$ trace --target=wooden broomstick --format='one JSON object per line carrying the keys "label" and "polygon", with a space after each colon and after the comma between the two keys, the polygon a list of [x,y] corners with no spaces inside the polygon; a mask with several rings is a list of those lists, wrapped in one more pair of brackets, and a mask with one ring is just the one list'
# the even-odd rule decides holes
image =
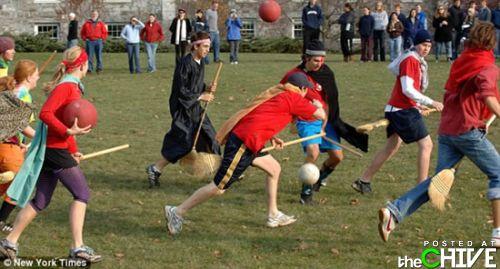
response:
{"label": "wooden broomstick", "polygon": [[[361,125],[356,128],[356,131],[360,133],[365,133],[365,134],[370,132],[376,128],[388,126],[389,125],[389,121],[386,119],[382,119],[374,122]],[[432,112],[436,112],[438,110],[436,109],[427,109],[422,111],[422,115],[425,116],[429,116]]]}
{"label": "wooden broomstick", "polygon": [[[463,158],[452,168],[448,169],[444,169],[435,175],[431,178],[431,182],[428,189],[428,193],[431,203],[434,207],[440,211],[444,211],[446,202],[449,198],[449,194],[455,178],[455,174],[461,164]],[[496,117],[494,114],[486,123],[486,127],[489,127],[495,119]]]}
{"label": "wooden broomstick", "polygon": [[347,146],[341,144],[337,142],[326,136],[322,138],[333,144],[338,146],[347,151],[361,158],[364,155],[355,150]]}
{"label": "wooden broomstick", "polygon": [[56,49],[49,57],[45,62],[43,62],[39,69],[39,75],[42,75],[48,66],[54,59],[57,54],[57,53]]}
{"label": "wooden broomstick", "polygon": [[125,144],[123,145],[122,145],[99,151],[88,154],[83,155],[81,158],[81,160],[86,160],[103,155],[118,151],[129,148],[130,146],[129,144]]}
{"label": "wooden broomstick", "polygon": [[[287,142],[284,143],[283,146],[284,147],[300,143],[306,141],[321,137],[324,137],[326,133],[323,132],[323,133],[318,134],[302,138],[294,140]],[[277,148],[275,146],[271,146],[263,149],[263,150],[260,152],[265,153],[273,150]]]}
{"label": "wooden broomstick", "polygon": [[[193,146],[191,152],[181,159],[179,163],[183,167],[185,171],[194,176],[201,178],[213,174],[219,166],[221,161],[221,156],[214,154],[202,152],[197,152],[196,147],[201,131],[204,120],[205,119],[208,107],[209,102],[206,102],[203,108],[204,110],[201,116],[200,123],[195,134]],[[218,66],[214,80],[214,83],[217,84],[223,64],[220,62]]]}

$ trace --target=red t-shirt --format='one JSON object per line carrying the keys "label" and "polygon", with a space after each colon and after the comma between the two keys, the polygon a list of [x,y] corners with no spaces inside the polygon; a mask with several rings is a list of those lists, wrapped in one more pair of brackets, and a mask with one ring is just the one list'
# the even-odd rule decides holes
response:
{"label": "red t-shirt", "polygon": [[285,91],[259,105],[253,110],[242,118],[231,131],[240,139],[241,139],[248,149],[255,153],[259,152],[264,146],[267,141],[286,127],[291,122],[293,117],[310,117],[318,109],[299,94],[291,91]]}
{"label": "red t-shirt", "polygon": [[414,88],[421,92],[421,68],[419,60],[412,56],[410,56],[403,60],[400,64],[399,69],[399,73],[392,91],[391,97],[388,104],[398,108],[404,109],[408,109],[416,106],[416,102],[410,98],[403,94],[403,89],[401,83],[401,77],[406,76],[412,78],[414,82],[413,84]]}
{"label": "red t-shirt", "polygon": [[73,101],[81,98],[81,93],[76,83],[66,82],[60,84],[53,89],[43,106],[42,106],[39,117],[48,127],[47,140],[46,146],[49,148],[63,149],[67,149],[70,153],[74,153],[78,151],[77,145],[74,137],[67,134],[66,132],[68,127],[62,123],[63,113],[66,106]]}
{"label": "red t-shirt", "polygon": [[[280,82],[281,84],[285,84],[289,76],[297,72],[300,72],[306,75],[307,79],[314,85],[314,89],[307,89],[307,94],[306,92],[305,98],[311,101],[316,100],[320,101],[322,104],[324,109],[327,110],[326,96],[320,84],[318,83],[304,72],[304,70],[297,68],[295,68],[291,70],[284,76]],[[307,117],[299,117],[298,116],[299,120],[306,121],[313,121],[317,120],[317,119],[311,116]]]}
{"label": "red t-shirt", "polygon": [[463,88],[452,93],[447,91],[444,96],[444,109],[441,114],[441,119],[439,129],[439,134],[455,136],[462,134],[476,128],[485,128],[485,122],[492,114],[489,110],[484,102],[484,98],[493,96],[500,100],[499,90],[498,92],[497,82],[499,78],[499,70],[497,66],[491,65],[479,72],[480,73],[464,84]]}

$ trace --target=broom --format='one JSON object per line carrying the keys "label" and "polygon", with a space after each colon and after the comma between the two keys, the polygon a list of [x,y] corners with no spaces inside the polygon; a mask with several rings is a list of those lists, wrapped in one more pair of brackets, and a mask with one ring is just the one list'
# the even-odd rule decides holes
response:
{"label": "broom", "polygon": [[[321,137],[323,137],[327,134],[323,132],[322,133],[298,139],[283,143],[283,147],[284,147],[300,143],[306,141]],[[269,146],[271,147],[267,147],[262,150],[261,153],[265,153],[273,150],[277,148],[274,146]]]}
{"label": "broom", "polygon": [[[449,198],[449,194],[455,178],[455,174],[462,161],[461,159],[453,168],[443,170],[431,178],[431,182],[428,189],[428,195],[432,205],[440,211],[444,211],[446,202]],[[492,123],[495,120],[496,116],[492,116],[486,123],[486,127],[489,127]]]}
{"label": "broom", "polygon": [[[203,123],[206,116],[208,105],[208,101],[204,106],[204,110],[201,117],[200,123],[197,130],[191,152],[189,153],[181,159],[180,159],[179,163],[184,170],[189,174],[198,178],[202,178],[214,174],[220,165],[221,161],[221,157],[220,155],[204,152],[197,152],[196,147],[200,134]],[[219,78],[222,67],[222,62],[220,62],[218,66],[214,80],[215,83],[217,83]]]}
{"label": "broom", "polygon": [[[361,125],[356,128],[356,131],[360,133],[368,133],[372,131],[376,128],[388,126],[389,125],[389,121],[386,119],[382,119],[374,122]],[[428,116],[431,114],[430,113],[438,111],[435,109],[426,109],[421,112],[423,116]]]}
{"label": "broom", "polygon": [[83,155],[81,158],[81,160],[85,160],[96,157],[114,152],[121,150],[126,149],[130,147],[129,144],[123,144],[125,145],[118,146],[103,150],[87,154]]}

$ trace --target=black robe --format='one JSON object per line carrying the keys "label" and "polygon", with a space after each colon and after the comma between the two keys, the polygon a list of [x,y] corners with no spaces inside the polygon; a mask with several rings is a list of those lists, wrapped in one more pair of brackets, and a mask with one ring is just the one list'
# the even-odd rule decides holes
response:
{"label": "black robe", "polygon": [[[203,109],[198,98],[205,91],[206,87],[204,80],[204,64],[202,60],[199,65],[194,59],[191,53],[182,58],[180,64],[176,65],[169,102],[172,119],[171,128],[164,138],[162,152],[163,157],[171,163],[175,163],[191,151],[193,146],[195,135],[200,122]],[[196,148],[197,152],[205,152],[221,154],[220,146],[215,139],[216,132],[207,115],[204,120]]]}
{"label": "black robe", "polygon": [[[358,133],[354,127],[343,121],[340,117],[340,113],[338,97],[338,89],[333,71],[324,63],[318,71],[306,71],[307,75],[314,79],[318,83],[321,85],[326,94],[328,102],[329,110],[328,121],[336,131],[338,135],[354,146],[365,152],[368,152],[368,135],[366,134]],[[297,67],[305,71],[305,63],[303,63]]]}

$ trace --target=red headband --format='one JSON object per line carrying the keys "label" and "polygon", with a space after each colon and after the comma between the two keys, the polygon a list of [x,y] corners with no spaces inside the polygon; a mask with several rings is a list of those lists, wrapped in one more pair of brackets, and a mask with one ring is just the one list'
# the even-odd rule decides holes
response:
{"label": "red headband", "polygon": [[66,69],[66,72],[69,72],[79,67],[89,60],[86,52],[83,50],[81,50],[81,54],[80,55],[77,59],[72,62],[66,61],[62,61],[62,65],[63,63]]}

